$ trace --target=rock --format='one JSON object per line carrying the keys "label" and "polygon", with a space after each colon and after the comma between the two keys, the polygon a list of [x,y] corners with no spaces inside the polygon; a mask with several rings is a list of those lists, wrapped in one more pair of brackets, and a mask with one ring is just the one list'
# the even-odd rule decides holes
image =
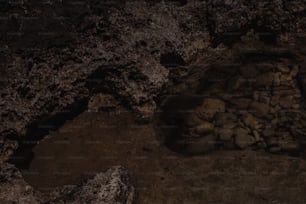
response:
{"label": "rock", "polygon": [[184,143],[186,144],[186,150],[185,148],[186,153],[191,154],[200,154],[209,152],[215,149],[216,147],[216,141],[217,139],[215,135],[211,134],[206,136],[196,139],[188,140],[187,139]]}
{"label": "rock", "polygon": [[250,105],[250,109],[255,112],[252,113],[256,116],[261,117],[262,117],[268,114],[270,109],[269,105],[266,104],[253,101]]}
{"label": "rock", "polygon": [[225,112],[225,103],[221,100],[220,99],[206,98],[203,102],[201,106],[196,109],[196,112],[199,113],[200,117],[201,118],[206,120],[210,120],[214,117],[216,113],[220,113]]}
{"label": "rock", "polygon": [[281,72],[278,72],[274,74],[273,86],[275,87],[276,86],[280,86],[281,84]]}
{"label": "rock", "polygon": [[262,87],[260,86],[267,87],[268,87],[272,85],[274,80],[275,76],[273,72],[267,72],[269,73],[265,73],[257,76],[256,79],[256,84],[255,82],[256,86]]}
{"label": "rock", "polygon": [[194,127],[201,124],[202,122],[203,124],[203,120],[199,118],[197,114],[193,113],[192,113],[188,115],[185,120],[185,124],[189,127]]}
{"label": "rock", "polygon": [[279,99],[279,103],[281,107],[287,109],[291,108],[294,102],[293,96],[284,96],[286,97],[282,97]]}
{"label": "rock", "polygon": [[235,98],[231,100],[230,99],[230,103],[234,105],[236,108],[243,109],[247,109],[251,101],[251,99],[245,98]]}
{"label": "rock", "polygon": [[299,148],[299,143],[298,143],[295,141],[289,141],[285,142],[282,142],[280,145],[280,146],[283,151],[295,151],[299,150],[300,146]]}
{"label": "rock", "polygon": [[204,122],[202,123],[195,128],[195,131],[196,133],[201,135],[209,133],[213,131],[214,129],[214,125],[212,123],[208,122]]}
{"label": "rock", "polygon": [[270,146],[279,146],[280,142],[279,143],[279,138],[275,137],[271,137],[267,139],[267,145]]}
{"label": "rock", "polygon": [[279,102],[280,98],[280,95],[276,95],[274,94],[271,98],[270,103],[273,107],[274,106],[278,104],[279,104],[280,100]]}
{"label": "rock", "polygon": [[233,130],[228,128],[220,128],[216,130],[216,133],[219,139],[219,140],[226,141],[230,141],[232,139],[233,135]]}
{"label": "rock", "polygon": [[299,69],[298,65],[294,65],[291,71],[290,70],[290,75],[292,78],[296,77],[299,71]]}
{"label": "rock", "polygon": [[287,65],[280,63],[281,64],[277,64],[276,69],[281,72],[284,73],[289,73],[290,71],[290,69]]}
{"label": "rock", "polygon": [[91,112],[97,112],[101,110],[104,110],[113,109],[120,104],[118,102],[112,95],[104,94],[98,94],[91,97],[88,103],[88,111]]}
{"label": "rock", "polygon": [[260,136],[258,132],[255,130],[252,132],[253,134],[256,142],[264,141],[263,140]]}
{"label": "rock", "polygon": [[270,128],[266,128],[263,132],[263,136],[269,138],[267,137],[271,137],[275,135],[275,131],[274,130]]}
{"label": "rock", "polygon": [[252,129],[257,130],[261,127],[261,126],[256,118],[251,114],[247,113],[248,114],[245,114],[242,116],[242,120],[244,124]]}
{"label": "rock", "polygon": [[217,113],[214,120],[215,121],[215,125],[217,126],[229,128],[234,128],[237,124],[237,122],[238,120],[236,115],[232,113],[227,113],[228,112],[224,113]]}
{"label": "rock", "polygon": [[235,143],[240,149],[244,149],[249,146],[255,143],[255,140],[253,136],[252,138],[252,136],[248,134],[248,131],[242,128],[238,128],[234,130],[235,138]]}
{"label": "rock", "polygon": [[91,204],[102,203],[121,203],[132,204],[134,199],[134,187],[131,185],[128,173],[125,169],[119,166],[114,166],[104,173],[99,173],[92,179],[90,179],[84,183],[79,185],[75,187],[64,187],[57,190],[52,194],[53,199],[52,199],[47,203],[54,204],[72,204],[87,203]]}

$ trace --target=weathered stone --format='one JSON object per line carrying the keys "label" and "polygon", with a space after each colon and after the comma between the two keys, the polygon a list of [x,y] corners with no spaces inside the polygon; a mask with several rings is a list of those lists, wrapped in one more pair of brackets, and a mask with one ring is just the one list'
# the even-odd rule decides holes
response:
{"label": "weathered stone", "polygon": [[262,132],[263,136],[269,138],[267,137],[271,137],[275,135],[275,131],[271,128],[267,128]]}
{"label": "weathered stone", "polygon": [[274,73],[272,72],[267,72],[269,73],[265,73],[257,76],[256,79],[256,86],[260,86],[267,87],[272,85],[274,80]]}
{"label": "weathered stone", "polygon": [[214,124],[213,124],[209,122],[204,122],[202,123],[195,128],[195,132],[201,135],[209,133],[213,131],[214,129]]}
{"label": "weathered stone", "polygon": [[244,124],[252,129],[256,130],[260,128],[261,126],[258,121],[253,115],[248,113],[249,114],[244,114],[242,117],[243,122]]}
{"label": "weathered stone", "polygon": [[224,127],[225,126],[229,128],[233,127],[237,125],[237,122],[238,120],[236,115],[232,113],[227,113],[227,112],[225,113],[217,113],[214,120],[216,126],[220,126]]}
{"label": "weathered stone", "polygon": [[260,137],[259,133],[255,130],[252,131],[252,132],[254,136],[256,142],[262,141],[264,140]]}
{"label": "weathered stone", "polygon": [[247,108],[249,105],[251,101],[251,99],[245,98],[237,98],[230,100],[230,103],[234,105],[236,108],[243,109],[247,109]]}
{"label": "weathered stone", "polygon": [[255,102],[255,101],[250,104],[250,109],[255,112],[252,113],[256,116],[261,117],[262,117],[268,114],[270,109],[269,105],[263,103]]}
{"label": "weathered stone", "polygon": [[299,143],[298,143],[295,141],[285,141],[287,142],[282,142],[280,145],[281,149],[285,151],[297,151],[300,147],[299,148]]}
{"label": "weathered stone", "polygon": [[276,69],[277,67],[277,70],[283,73],[289,73],[290,71],[290,70],[289,66],[286,65],[282,63],[278,64],[277,63]]}
{"label": "weathered stone", "polygon": [[47,203],[54,204],[60,204],[65,203],[69,204],[90,203],[121,203],[132,204],[134,199],[134,188],[135,187],[131,186],[129,176],[126,170],[119,166],[114,166],[104,173],[100,173],[96,175],[93,179],[90,179],[83,184],[75,187],[64,187],[53,193],[54,200],[53,198]]}
{"label": "weathered stone", "polygon": [[196,110],[200,117],[206,120],[210,120],[214,117],[216,113],[225,112],[225,103],[221,100],[220,99],[206,98],[203,102],[201,106],[196,109]]}
{"label": "weathered stone", "polygon": [[286,97],[281,97],[279,102],[280,106],[287,109],[291,108],[294,102],[293,96],[284,96]]}
{"label": "weathered stone", "polygon": [[239,148],[244,149],[249,146],[255,143],[255,141],[254,137],[251,136],[246,129],[240,128],[238,128],[234,130],[235,138],[235,143]]}
{"label": "weathered stone", "polygon": [[291,71],[290,70],[290,75],[292,78],[296,77],[299,71],[299,69],[298,65],[294,65]]}
{"label": "weathered stone", "polygon": [[232,139],[233,135],[233,130],[228,128],[220,128],[216,130],[216,133],[219,139],[223,141],[230,141]]}

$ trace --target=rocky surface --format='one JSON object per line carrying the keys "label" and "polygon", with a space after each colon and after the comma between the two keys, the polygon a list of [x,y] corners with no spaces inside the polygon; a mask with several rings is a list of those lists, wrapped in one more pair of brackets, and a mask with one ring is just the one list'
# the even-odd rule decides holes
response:
{"label": "rocky surface", "polygon": [[[203,68],[193,71],[204,77],[199,80],[205,83],[191,82],[194,92],[189,93],[190,100],[188,102],[180,96],[164,106],[165,113],[181,119],[168,118],[161,114],[161,120],[165,120],[165,124],[179,126],[178,132],[169,133],[178,136],[171,141],[176,140],[180,150],[187,153],[204,153],[213,150],[212,146],[206,146],[207,143],[215,144],[215,149],[221,148],[230,149],[247,149],[264,150],[273,153],[285,153],[297,156],[303,156],[303,150],[305,129],[302,121],[305,116],[304,103],[302,92],[303,88],[298,79],[304,64],[301,60],[298,60],[288,48],[280,48],[276,49],[268,46],[256,40],[256,35],[250,38],[253,34],[249,33],[241,43],[237,43],[233,49],[224,51],[233,53],[232,55],[219,58],[211,66],[205,67],[201,64],[196,65]],[[175,107],[171,110],[170,106],[182,100],[182,106]],[[195,74],[187,75],[186,80],[192,81]],[[253,46],[251,51],[244,46]],[[198,144],[197,148],[192,144]],[[180,120],[179,124],[174,122]],[[282,52],[287,52],[286,56]],[[274,60],[271,56],[276,56]],[[182,91],[182,95],[187,94]]]}
{"label": "rocky surface", "polygon": [[[260,36],[261,40],[274,42],[275,38],[286,38],[285,32],[303,33],[305,26],[305,1],[255,1],[251,3],[247,1],[162,1],[112,1],[102,2],[94,0],[78,3],[58,1],[43,3],[31,0],[17,1],[0,1],[1,29],[3,36],[0,40],[2,48],[0,52],[1,66],[0,135],[1,185],[11,190],[16,199],[32,199],[32,190],[26,186],[20,175],[15,179],[15,173],[19,174],[15,167],[6,162],[23,139],[33,144],[52,129],[56,129],[65,120],[85,110],[87,103],[94,94],[101,93],[112,96],[100,99],[106,103],[101,108],[111,108],[109,102],[114,98],[138,114],[141,120],[152,118],[156,106],[156,98],[167,84],[172,85],[185,78],[179,78],[186,74],[186,65],[194,64],[198,55],[202,55],[208,64],[223,53],[213,47],[223,43],[232,45],[240,37],[249,31],[261,32]],[[216,95],[205,100],[219,100],[222,105],[209,113],[201,112],[203,124],[197,128],[196,134],[209,134],[209,140],[202,138],[204,146],[211,150],[216,140],[243,148],[255,147],[273,152],[294,152],[299,149],[303,139],[303,121],[302,106],[300,102],[301,92],[305,91],[306,72],[296,62],[292,62],[285,57],[281,57],[280,61],[257,67],[253,61],[244,64],[248,71],[243,70],[227,83],[232,93],[227,99],[222,88],[223,97]],[[237,127],[220,122],[224,113],[229,113]],[[251,84],[254,90],[244,92],[245,83]],[[30,196],[17,198],[27,188]],[[211,124],[218,128],[218,133],[211,134]],[[239,108],[246,109],[250,113],[236,113]],[[246,82],[240,79],[248,78],[247,75],[257,77]],[[15,188],[10,188],[5,178],[12,178],[11,184]],[[243,97],[237,99],[232,95],[242,93]],[[221,88],[211,87],[217,94]],[[39,198],[33,197],[33,202],[39,202]],[[262,127],[268,122],[272,127]],[[298,89],[297,80],[302,87]],[[85,9],[79,9],[80,4]],[[236,135],[242,133],[245,137]],[[186,81],[185,86],[191,81]]]}

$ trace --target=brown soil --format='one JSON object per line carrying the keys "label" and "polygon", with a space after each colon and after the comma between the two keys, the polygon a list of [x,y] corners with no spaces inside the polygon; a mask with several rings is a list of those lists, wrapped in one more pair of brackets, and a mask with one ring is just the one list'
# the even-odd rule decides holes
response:
{"label": "brown soil", "polygon": [[58,186],[66,184],[76,184],[82,180],[114,165],[121,165],[126,166],[133,178],[137,194],[136,203],[238,203],[244,203],[248,201],[266,203],[276,199],[284,199],[282,193],[287,196],[286,200],[295,201],[302,198],[300,192],[302,188],[292,191],[275,185],[280,181],[292,186],[302,184],[293,172],[294,165],[298,165],[299,161],[289,161],[275,158],[275,164],[269,164],[272,156],[266,157],[265,155],[247,151],[242,152],[220,151],[204,156],[185,157],[169,150],[158,140],[154,130],[153,124],[141,125],[135,123],[133,115],[122,108],[115,113],[100,112],[96,113],[84,112],[73,120],[68,122],[57,131],[51,133],[34,148],[34,158],[28,170],[23,172],[24,179],[35,188],[47,192]]}

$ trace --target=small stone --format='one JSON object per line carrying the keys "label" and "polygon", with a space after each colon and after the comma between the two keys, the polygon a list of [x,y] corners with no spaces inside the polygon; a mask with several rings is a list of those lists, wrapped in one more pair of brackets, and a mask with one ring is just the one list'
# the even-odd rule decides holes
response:
{"label": "small stone", "polygon": [[204,122],[202,123],[195,128],[195,132],[201,135],[212,132],[214,129],[214,125],[212,123],[208,122]]}
{"label": "small stone", "polygon": [[281,84],[281,78],[280,80],[281,76],[281,74],[282,73],[278,72],[274,74],[273,86],[280,86]]}
{"label": "small stone", "polygon": [[270,103],[273,107],[274,106],[278,104],[279,104],[279,102],[280,96],[278,95],[273,95],[271,98]]}
{"label": "small stone", "polygon": [[267,137],[271,137],[275,135],[275,131],[274,130],[270,128],[267,128],[262,132],[263,136],[269,138]]}
{"label": "small stone", "polygon": [[262,86],[267,87],[272,85],[274,80],[274,73],[272,72],[267,72],[269,73],[265,73],[257,76],[256,79],[256,86]]}
{"label": "small stone", "polygon": [[254,129],[253,134],[255,138],[255,140],[256,142],[263,141],[263,140],[260,136],[258,132],[255,130]]}
{"label": "small stone", "polygon": [[248,134],[248,131],[242,128],[237,128],[234,133],[235,135],[235,143],[240,149],[244,149],[249,146],[255,143],[255,140],[253,136],[252,138],[252,136]]}
{"label": "small stone", "polygon": [[292,76],[287,74],[288,75],[285,74],[283,74],[280,76],[281,84],[283,84],[283,82],[292,81]]}
{"label": "small stone", "polygon": [[287,151],[297,151],[299,148],[299,144],[297,142],[293,141],[288,141],[290,142],[284,142],[280,144],[282,145],[280,145],[282,150]]}
{"label": "small stone", "polygon": [[206,120],[210,120],[214,117],[216,113],[225,112],[225,103],[221,100],[220,99],[206,98],[203,102],[201,106],[196,109],[198,110],[196,110],[199,114],[200,117]]}
{"label": "small stone", "polygon": [[243,98],[237,98],[230,100],[230,103],[233,105],[237,108],[242,109],[247,109],[251,101],[251,99]]}
{"label": "small stone", "polygon": [[276,67],[278,71],[282,72],[283,73],[289,73],[290,72],[290,68],[284,64],[278,64]]}
{"label": "small stone", "polygon": [[235,127],[237,124],[237,122],[238,120],[236,115],[232,113],[217,113],[215,117],[215,125],[217,126],[231,128]]}
{"label": "small stone", "polygon": [[242,119],[244,124],[249,127],[256,130],[260,128],[261,126],[258,121],[253,115],[248,113],[248,114],[243,115]]}
{"label": "small stone", "polygon": [[291,78],[292,77],[296,77],[299,71],[299,69],[298,65],[294,65],[290,73]]}
{"label": "small stone", "polygon": [[250,105],[250,107],[253,111],[254,109],[254,115],[260,117],[262,117],[268,114],[269,112],[269,105],[262,103],[258,103],[260,102],[253,101]]}
{"label": "small stone", "polygon": [[293,96],[284,96],[286,97],[281,97],[279,102],[281,107],[288,109],[291,108],[292,105],[294,101],[293,100]]}
{"label": "small stone", "polygon": [[217,135],[220,140],[225,141],[230,141],[232,138],[233,134],[233,130],[228,128],[220,128],[222,129],[217,129],[216,132]]}

